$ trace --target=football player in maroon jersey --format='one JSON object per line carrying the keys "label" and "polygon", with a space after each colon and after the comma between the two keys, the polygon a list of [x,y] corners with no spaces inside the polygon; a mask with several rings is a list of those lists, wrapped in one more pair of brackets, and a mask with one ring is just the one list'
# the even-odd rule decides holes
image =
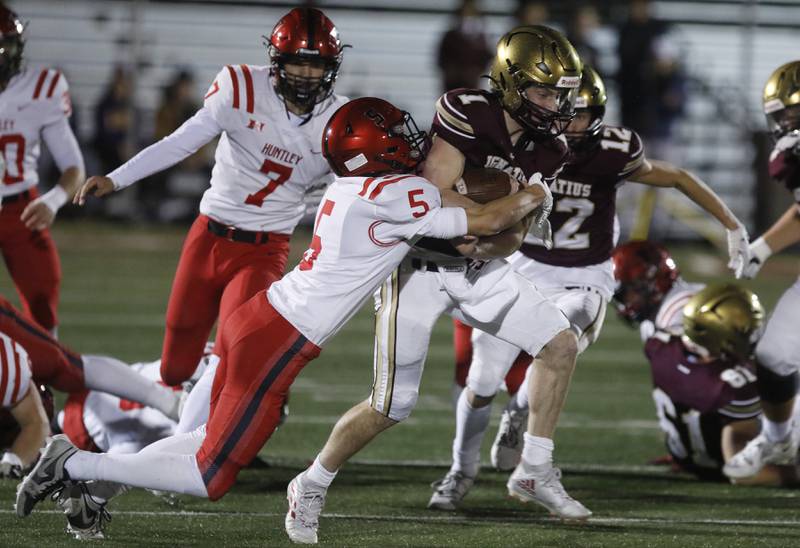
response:
{"label": "football player in maroon jersey", "polygon": [[[800,278],[781,297],[767,324],[765,332],[756,349],[760,396],[764,413],[764,431],[726,464],[724,471],[730,478],[745,478],[756,474],[761,467],[769,463],[785,463],[795,460],[800,442],[800,424],[791,420],[798,389],[798,370],[800,366],[800,338],[797,334],[797,326],[800,321]],[[745,268],[744,277],[753,278],[766,260],[772,255],[800,241],[800,123],[800,61],[792,61],[776,69],[766,83],[763,95],[763,105],[769,128],[776,140],[769,162],[770,175],[789,189],[796,201],[766,233],[751,244],[752,259]]]}
{"label": "football player in maroon jersey", "polygon": [[[732,284],[689,284],[682,279],[673,260],[662,246],[646,241],[635,241],[618,246],[612,253],[615,277],[619,285],[613,300],[618,314],[632,326],[638,325],[653,378],[653,398],[668,452],[676,466],[703,479],[724,479],[722,468],[725,461],[756,437],[760,429],[760,410],[753,350],[762,326],[764,313],[757,297],[748,290]],[[796,466],[771,466],[764,467],[758,475],[735,482],[764,485],[786,485],[797,482]]]}
{"label": "football player in maroon jersey", "polygon": [[[49,230],[57,212],[69,199],[83,180],[84,168],[83,159],[76,139],[68,122],[72,110],[66,79],[59,71],[43,67],[25,66],[23,58],[25,28],[18,16],[0,3],[0,249],[16,288],[25,312],[54,336],[57,332],[57,310],[61,272],[58,254]],[[54,187],[40,197],[37,188],[39,181],[37,165],[43,140],[62,174]]]}
{"label": "football player in maroon jersey", "polygon": [[[615,238],[616,189],[627,180],[654,186],[676,188],[717,219],[727,229],[731,266],[740,268],[748,251],[746,230],[710,187],[691,173],[671,164],[646,158],[640,138],[632,129],[603,124],[607,98],[605,86],[596,70],[585,65],[576,102],[576,115],[564,132],[572,152],[566,166],[549,185],[555,201],[550,219],[553,232],[552,248],[548,248],[541,239],[529,234],[518,251],[509,257],[509,262],[519,274],[535,283],[538,289],[559,307],[569,320],[579,353],[583,351],[599,336],[607,304],[614,291],[610,254]],[[472,335],[471,367],[466,375],[467,397],[472,408],[458,413],[451,474],[479,461],[480,440],[488,422],[488,407],[513,363],[524,368],[531,359],[519,355],[519,349],[482,331],[474,331]],[[524,382],[504,411],[491,454],[493,465],[502,470],[512,469],[519,463],[524,437],[522,433],[527,417],[529,386]],[[438,488],[430,502],[433,508],[449,509],[463,497],[466,491]],[[462,326],[457,326],[460,342],[469,341]],[[470,353],[463,348],[456,349],[459,355]],[[473,417],[485,413],[482,422]],[[529,372],[536,374],[538,365]],[[469,432],[461,438],[461,430]]]}

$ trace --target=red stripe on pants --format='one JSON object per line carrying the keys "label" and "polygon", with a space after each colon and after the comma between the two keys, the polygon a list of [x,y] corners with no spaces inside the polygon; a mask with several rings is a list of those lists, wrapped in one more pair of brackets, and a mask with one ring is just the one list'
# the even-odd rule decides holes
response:
{"label": "red stripe on pants", "polygon": [[237,310],[223,327],[220,336],[220,360],[212,388],[211,408],[204,441],[197,454],[197,462],[204,479],[210,499],[215,500],[223,496],[233,484],[240,469],[250,463],[270,437],[278,425],[281,405],[289,388],[297,375],[307,363],[319,355],[320,349],[306,339],[269,304],[264,293],[255,296]]}

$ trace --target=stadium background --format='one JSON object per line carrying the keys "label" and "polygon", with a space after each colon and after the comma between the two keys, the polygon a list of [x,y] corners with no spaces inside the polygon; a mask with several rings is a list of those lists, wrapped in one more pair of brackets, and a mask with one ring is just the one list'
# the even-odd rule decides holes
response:
{"label": "stadium background", "polygon": [[[429,482],[438,478],[448,462],[453,425],[450,398],[452,363],[449,321],[441,321],[433,338],[420,404],[410,420],[382,437],[341,473],[330,493],[320,538],[334,546],[522,546],[789,545],[799,532],[795,492],[703,484],[646,463],[663,452],[638,335],[610,314],[599,342],[581,358],[557,436],[557,459],[565,471],[565,487],[594,511],[597,519],[584,528],[551,523],[543,512],[504,499],[505,476],[486,470],[460,513],[435,515],[425,510]],[[198,102],[221,65],[233,63],[266,63],[261,37],[294,2],[24,1],[8,2],[28,22],[27,62],[60,67],[68,77],[77,114],[75,118],[89,174],[101,173],[104,152],[98,144],[95,108],[103,99],[115,69],[129,78],[128,120],[119,142],[130,153],[154,141],[165,86],[191,72],[190,95]],[[788,203],[788,193],[764,177],[765,126],[760,107],[760,87],[773,68],[796,57],[800,7],[791,1],[737,2],[652,2],[654,17],[670,22],[669,41],[685,85],[685,104],[666,142],[657,144],[670,160],[697,172],[719,192],[754,233],[760,233]],[[207,182],[208,154],[158,180],[144,182],[108,201],[93,201],[85,212],[66,206],[53,228],[64,266],[61,306],[61,339],[82,352],[111,354],[130,361],[155,359],[160,352],[166,302],[185,227]],[[111,543],[280,545],[286,542],[282,529],[285,483],[317,453],[337,416],[368,394],[371,381],[372,321],[365,308],[299,378],[292,395],[290,420],[262,453],[271,468],[246,471],[239,486],[218,504],[186,499],[175,509],[145,493],[134,493],[112,506]],[[319,1],[349,45],[336,91],[349,96],[381,95],[411,112],[422,126],[428,125],[441,86],[435,55],[442,33],[454,24],[455,1]],[[704,281],[726,277],[724,256],[697,233],[720,237],[722,231],[691,216],[691,209],[661,193],[650,237],[669,242],[687,279]],[[68,545],[60,516],[44,511],[23,522],[11,516],[12,485],[1,484],[0,545]],[[599,65],[611,88],[609,122],[621,119],[615,84],[617,27],[626,20],[626,2],[596,2],[600,25],[591,33]],[[770,307],[798,273],[796,256],[772,258],[755,282],[747,282]],[[515,1],[481,2],[489,43],[514,24]],[[547,23],[564,29],[580,3],[551,2]],[[639,195],[622,197],[624,238],[638,210]],[[308,241],[308,230],[299,230],[292,242],[293,263]],[[0,276],[2,294],[14,294],[5,270]],[[43,176],[45,189],[56,179]]]}

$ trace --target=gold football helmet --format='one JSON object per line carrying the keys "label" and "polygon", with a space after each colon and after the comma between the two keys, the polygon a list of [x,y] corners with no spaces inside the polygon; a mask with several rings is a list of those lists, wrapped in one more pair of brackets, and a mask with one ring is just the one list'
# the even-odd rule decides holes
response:
{"label": "gold football helmet", "polygon": [[779,137],[791,131],[800,129],[800,61],[792,61],[781,66],[774,71],[767,81],[763,94],[763,106],[769,129],[775,136]]}
{"label": "gold football helmet", "polygon": [[[491,68],[490,76],[492,88],[499,97],[503,108],[522,126],[539,134],[552,137],[561,133],[574,115],[574,103],[581,77],[582,63],[575,49],[561,33],[547,26],[516,26],[498,41],[496,55]],[[526,90],[532,86],[539,86],[557,91],[556,110],[544,108],[527,97]]]}
{"label": "gold football helmet", "polygon": [[696,345],[707,351],[707,355],[713,357],[726,356],[738,359],[747,359],[751,357],[753,348],[761,334],[764,317],[764,310],[757,296],[749,290],[734,284],[711,284],[693,296],[685,306],[683,312],[684,340],[690,347]]}
{"label": "gold football helmet", "polygon": [[597,71],[589,65],[584,65],[580,83],[574,105],[576,112],[584,110],[591,116],[591,121],[586,129],[579,131],[571,131],[569,127],[564,131],[570,145],[570,148],[576,151],[590,148],[599,141],[602,130],[603,122],[607,101],[607,94],[605,84]]}

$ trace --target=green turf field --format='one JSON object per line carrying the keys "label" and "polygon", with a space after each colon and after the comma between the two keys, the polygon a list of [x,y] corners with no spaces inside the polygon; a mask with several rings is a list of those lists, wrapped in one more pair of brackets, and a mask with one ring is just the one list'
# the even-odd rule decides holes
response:
{"label": "green turf field", "polygon": [[[595,519],[583,526],[564,525],[548,518],[545,510],[506,499],[504,474],[484,470],[459,513],[435,513],[425,509],[432,483],[446,472],[453,429],[450,395],[452,368],[449,321],[442,319],[434,335],[420,401],[412,418],[385,434],[341,472],[330,490],[319,534],[323,546],[692,546],[797,546],[800,541],[799,492],[704,483],[645,464],[664,453],[650,396],[648,376],[637,335],[609,313],[601,339],[581,357],[556,439],[556,460],[564,470],[564,486],[595,513]],[[319,451],[333,423],[345,410],[368,395],[371,386],[372,320],[366,310],[356,317],[299,377],[292,392],[290,419],[260,454],[272,467],[244,471],[233,491],[217,503],[184,497],[177,508],[139,490],[112,503],[113,522],[108,527],[108,545],[151,545],[280,546],[289,544],[283,531],[286,483]],[[167,296],[185,230],[61,222],[56,229],[64,270],[61,305],[61,339],[83,353],[107,353],[129,361],[153,360],[159,355]],[[65,522],[50,502],[42,503],[31,517],[21,521],[13,515],[14,483],[0,481],[0,546],[55,546],[76,544],[63,533]],[[770,307],[798,273],[797,258],[771,260],[753,287]],[[722,258],[709,250],[682,249],[674,253],[688,280],[708,280],[723,274]],[[303,232],[293,244],[294,257],[303,250],[309,235]],[[0,285],[5,296],[14,292],[3,269]],[[484,462],[488,463],[489,439],[484,443]]]}

